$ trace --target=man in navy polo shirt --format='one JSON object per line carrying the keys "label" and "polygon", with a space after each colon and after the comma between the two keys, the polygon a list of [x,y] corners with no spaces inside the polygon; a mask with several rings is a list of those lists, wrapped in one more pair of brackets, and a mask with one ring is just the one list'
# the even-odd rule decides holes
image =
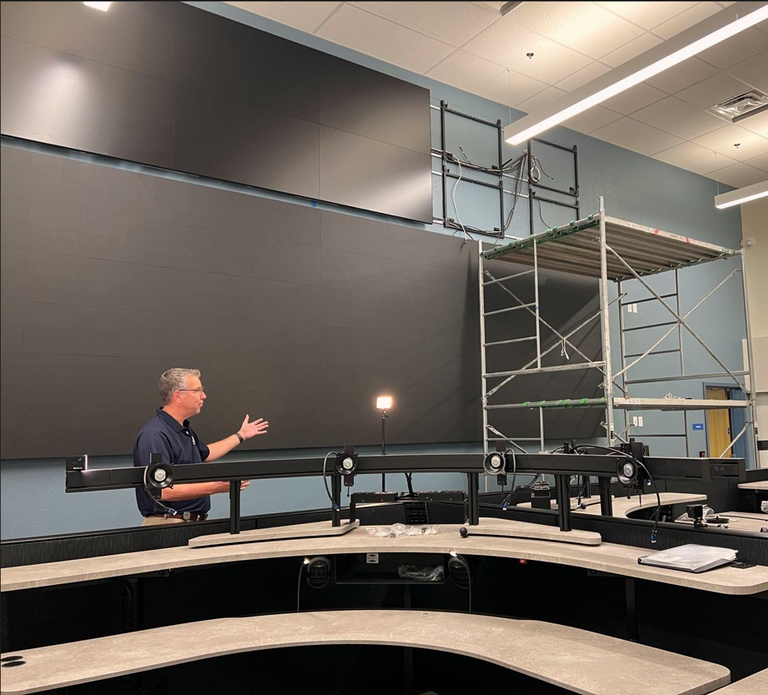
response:
{"label": "man in navy polo shirt", "polygon": [[[158,383],[163,406],[157,409],[155,416],[140,430],[135,443],[133,455],[134,466],[148,466],[152,453],[160,453],[164,463],[185,464],[216,461],[246,440],[267,433],[268,423],[261,418],[250,422],[247,414],[237,432],[209,445],[203,443],[189,425],[189,419],[200,412],[207,397],[202,386],[199,369],[172,368],[162,374]],[[230,491],[229,481],[179,484],[161,490],[161,499],[155,500],[142,488],[135,488],[139,510],[145,518],[143,525],[174,523],[206,519],[211,506],[210,495]],[[241,490],[247,487],[251,481],[241,481]]]}

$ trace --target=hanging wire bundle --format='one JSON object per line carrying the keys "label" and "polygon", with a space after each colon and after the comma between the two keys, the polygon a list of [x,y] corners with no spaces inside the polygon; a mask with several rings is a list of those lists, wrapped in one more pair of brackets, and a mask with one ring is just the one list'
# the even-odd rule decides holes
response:
{"label": "hanging wire bundle", "polygon": [[[446,227],[462,232],[465,239],[472,239],[470,232],[496,237],[500,239],[504,237],[512,222],[517,203],[520,197],[523,180],[522,174],[529,159],[529,151],[523,151],[518,157],[509,159],[502,164],[501,171],[496,165],[488,166],[475,163],[469,160],[460,145],[462,159],[449,152],[445,152],[445,161],[458,166],[458,176],[451,190],[451,198],[456,216],[456,221],[447,218],[444,223]],[[512,205],[501,229],[486,230],[462,223],[455,196],[458,185],[462,178],[464,169],[468,169],[491,175],[509,175],[515,179],[515,185]],[[537,157],[532,155],[527,168],[530,181],[535,184],[540,180],[542,175],[554,181],[554,178],[546,173]]]}

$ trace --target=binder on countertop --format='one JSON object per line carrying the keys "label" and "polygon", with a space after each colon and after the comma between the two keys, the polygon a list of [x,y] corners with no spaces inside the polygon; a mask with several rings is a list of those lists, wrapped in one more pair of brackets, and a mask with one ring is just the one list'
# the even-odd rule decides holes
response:
{"label": "binder on countertop", "polygon": [[640,564],[697,573],[706,571],[736,561],[737,551],[733,549],[693,544],[686,544],[640,557],[637,562]]}

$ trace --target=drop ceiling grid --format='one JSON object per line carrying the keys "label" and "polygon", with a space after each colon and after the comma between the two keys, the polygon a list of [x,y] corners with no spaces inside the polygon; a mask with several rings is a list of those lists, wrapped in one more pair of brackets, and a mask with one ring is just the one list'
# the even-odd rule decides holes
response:
{"label": "drop ceiling grid", "polygon": [[719,72],[678,92],[677,97],[703,110],[750,89],[750,85],[735,78],[725,72]]}
{"label": "drop ceiling grid", "polygon": [[598,59],[610,53],[643,34],[644,30],[594,3],[586,2],[524,2],[508,15],[515,22],[561,45],[568,47],[593,59]]}
{"label": "drop ceiling grid", "polygon": [[346,2],[323,25],[315,34],[320,37],[393,64],[423,74],[455,50],[452,46],[362,10]]}
{"label": "drop ceiling grid", "polygon": [[701,175],[706,175],[717,169],[736,164],[737,161],[724,155],[718,155],[713,151],[688,141],[653,155],[654,159],[688,170]]}
{"label": "drop ceiling grid", "polygon": [[489,8],[481,7],[471,2],[350,2],[349,4],[397,24],[456,47],[462,46],[468,38],[478,34],[496,21],[501,16]]}
{"label": "drop ceiling grid", "polygon": [[709,173],[708,177],[736,188],[740,188],[762,180],[766,179],[765,172],[742,162],[738,162],[732,165]]}
{"label": "drop ceiling grid", "polygon": [[319,26],[339,7],[345,3],[339,2],[327,2],[320,1],[311,3],[305,2],[232,2],[226,3],[265,17],[308,33],[314,33]]}
{"label": "drop ceiling grid", "polygon": [[[506,71],[506,67],[459,49],[452,53],[428,71],[427,76],[442,82],[450,83],[460,88],[467,88],[471,90],[477,86],[486,84]],[[536,91],[541,91],[546,85],[536,82],[535,85],[542,85]]]}
{"label": "drop ceiling grid", "polygon": [[727,125],[725,121],[673,96],[669,96],[632,114],[632,118],[689,141]]}
{"label": "drop ceiling grid", "polygon": [[594,131],[591,136],[648,156],[682,143],[683,139],[630,118],[623,118]]}
{"label": "drop ceiling grid", "polygon": [[768,173],[768,154],[764,154],[746,161],[746,163],[757,168],[762,170]]}
{"label": "drop ceiling grid", "polygon": [[[760,155],[768,153],[768,139],[739,126],[732,124],[711,132],[698,138],[693,139],[694,144],[698,144],[709,149],[733,158],[739,161],[745,161]],[[737,142],[739,147],[734,147]]]}
{"label": "drop ceiling grid", "polygon": [[[543,82],[550,86],[592,63],[591,58],[568,47],[557,43],[512,21],[513,11],[464,44],[463,49],[492,61],[501,63],[506,67]],[[527,57],[528,52],[534,54],[533,60]]]}

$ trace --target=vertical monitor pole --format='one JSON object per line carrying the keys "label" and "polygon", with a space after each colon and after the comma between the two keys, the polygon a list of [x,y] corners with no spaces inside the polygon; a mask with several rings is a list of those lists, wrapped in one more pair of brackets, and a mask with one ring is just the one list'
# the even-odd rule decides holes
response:
{"label": "vertical monitor pole", "polygon": [[240,533],[241,526],[240,511],[240,489],[241,481],[237,480],[234,480],[230,482],[229,498],[230,496],[230,534],[235,535]]}
{"label": "vertical monitor pole", "polygon": [[[386,410],[382,410],[381,427],[381,452],[382,456],[386,455],[385,432],[385,422],[388,415]],[[382,473],[382,492],[386,492],[386,474]]]}

